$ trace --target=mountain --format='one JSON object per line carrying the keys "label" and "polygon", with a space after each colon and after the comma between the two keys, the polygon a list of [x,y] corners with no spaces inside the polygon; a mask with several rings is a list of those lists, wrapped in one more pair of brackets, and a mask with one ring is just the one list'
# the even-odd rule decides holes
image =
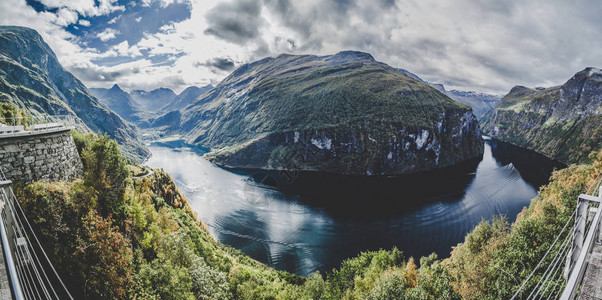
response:
{"label": "mountain", "polygon": [[166,88],[158,88],[149,92],[141,90],[134,90],[130,92],[130,96],[135,102],[140,104],[144,110],[151,112],[157,112],[168,103],[172,102],[177,95],[170,89]]}
{"label": "mountain", "polygon": [[346,51],[329,56],[297,55],[281,55],[275,58],[267,58],[241,66],[213,89],[197,99],[183,111],[177,129],[191,142],[214,149],[206,158],[226,167],[270,169],[280,170],[289,169],[363,175],[390,175],[410,173],[448,166],[482,155],[483,143],[477,121],[469,107],[454,101],[431,87],[404,75],[394,68],[374,60],[369,53]]}
{"label": "mountain", "polygon": [[496,104],[501,100],[501,96],[482,93],[472,91],[446,90],[443,84],[431,83],[423,80],[415,74],[405,69],[398,68],[397,70],[405,75],[418,81],[431,86],[455,100],[471,107],[475,116],[479,119],[487,112],[495,108]]}
{"label": "mountain", "polygon": [[0,26],[0,102],[10,102],[34,116],[51,115],[67,115],[74,116],[78,129],[100,133],[106,133],[118,141],[129,158],[139,159],[147,155],[148,151],[140,141],[135,127],[131,125],[105,106],[95,97],[89,91],[79,80],[61,66],[52,50],[35,30],[23,27],[9,26]]}
{"label": "mountain", "polygon": [[537,151],[547,156],[565,163],[571,163],[587,161],[589,152],[602,148],[602,70],[594,68],[587,68],[576,74],[563,85],[547,88],[537,88],[533,89],[522,86],[515,86],[501,101],[495,110],[487,113],[481,122],[484,130],[487,134],[498,139]]}
{"label": "mountain", "polygon": [[178,95],[169,103],[162,108],[162,111],[178,110],[183,108],[190,104],[197,98],[201,95],[208,91],[214,87],[211,85],[207,85],[200,88],[195,86],[191,86],[187,88]]}
{"label": "mountain", "polygon": [[445,91],[446,95],[455,100],[470,106],[473,110],[475,115],[479,120],[486,113],[494,109],[501,99],[501,96],[482,93],[471,91],[448,90],[450,91]]}
{"label": "mountain", "polygon": [[110,89],[102,88],[91,88],[88,90],[100,100],[100,101],[126,120],[135,123],[139,122],[141,119],[139,115],[142,111],[140,110],[139,105],[132,100],[130,95],[124,91],[115,83]]}

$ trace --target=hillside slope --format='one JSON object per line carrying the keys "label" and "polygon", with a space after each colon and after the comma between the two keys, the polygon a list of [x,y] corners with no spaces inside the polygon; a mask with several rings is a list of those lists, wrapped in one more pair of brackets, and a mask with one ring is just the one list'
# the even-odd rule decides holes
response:
{"label": "hillside slope", "polygon": [[454,101],[431,87],[406,76],[397,70],[375,60],[367,53],[348,51],[322,57],[307,55],[281,55],[275,58],[266,58],[240,67],[213,89],[187,107],[182,113],[179,131],[192,142],[215,150],[206,157],[221,165],[227,167],[321,171],[345,174],[386,175],[410,173],[448,166],[482,155],[483,146],[477,122],[470,108]]}
{"label": "hillside slope", "polygon": [[532,89],[521,86],[514,87],[502,100],[496,109],[488,113],[481,121],[483,129],[488,135],[527,148],[537,151],[554,159],[567,163],[573,163],[587,160],[590,152],[602,148],[602,71],[595,68],[587,68],[576,74],[563,85],[547,88]]}
{"label": "hillside slope", "polygon": [[136,129],[102,104],[93,96],[81,82],[70,73],[64,70],[58,61],[54,53],[35,30],[23,27],[5,26],[0,26],[0,102],[12,103],[35,117],[45,115],[69,115],[74,117],[80,130],[91,131],[108,134],[119,142],[128,157],[135,159],[145,157],[148,152],[138,138]]}

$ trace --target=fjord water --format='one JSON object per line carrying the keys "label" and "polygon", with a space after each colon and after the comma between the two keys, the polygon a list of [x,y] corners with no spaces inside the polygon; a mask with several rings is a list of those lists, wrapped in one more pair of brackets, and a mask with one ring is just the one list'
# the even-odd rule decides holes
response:
{"label": "fjord water", "polygon": [[408,256],[420,257],[435,252],[441,257],[448,257],[452,246],[463,241],[465,234],[483,219],[488,220],[501,213],[511,222],[536,194],[539,186],[546,183],[552,170],[563,166],[536,153],[487,138],[483,157],[457,166],[439,171],[398,177],[357,177],[318,173],[242,171],[229,171],[218,167],[202,158],[203,149],[186,146],[180,142],[153,145],[149,148],[153,154],[147,164],[155,168],[162,168],[173,176],[178,186],[200,218],[219,241],[241,250],[248,255],[273,267],[307,276],[317,270],[324,272],[338,266],[344,260],[366,250],[389,249],[396,246]]}

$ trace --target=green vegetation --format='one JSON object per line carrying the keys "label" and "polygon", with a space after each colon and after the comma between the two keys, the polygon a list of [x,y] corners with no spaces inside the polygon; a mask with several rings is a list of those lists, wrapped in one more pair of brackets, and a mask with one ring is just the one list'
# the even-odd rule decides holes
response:
{"label": "green vegetation", "polygon": [[0,103],[0,123],[5,125],[12,126],[22,125],[26,127],[30,125],[32,121],[32,117],[25,112],[25,111],[20,109],[14,105],[10,103]]}
{"label": "green vegetation", "polygon": [[590,163],[589,152],[602,150],[602,119],[599,95],[601,78],[597,72],[591,72],[592,68],[588,68],[577,73],[563,85],[547,88],[541,88],[531,89],[520,86],[514,87],[502,100],[496,109],[486,114],[481,120],[482,129],[487,134],[498,139],[529,149],[539,152],[551,158],[568,164],[573,163]]}
{"label": "green vegetation", "polygon": [[[575,206],[577,197],[602,171],[602,151],[591,154],[592,165],[576,165],[554,173],[550,184],[542,188],[529,207],[523,210],[512,226],[502,217],[482,222],[466,237],[465,241],[454,248],[449,258],[440,261],[435,254],[421,258],[419,268],[412,257],[408,259],[397,249],[364,252],[343,262],[340,267],[324,275],[316,273],[307,278],[275,270],[246,256],[239,251],[217,242],[197,219],[170,177],[163,171],[155,170],[150,176],[134,178],[128,168],[140,173],[139,167],[126,165],[114,141],[102,136],[75,134],[75,140],[84,161],[85,178],[69,182],[37,182],[17,188],[17,196],[59,272],[77,298],[108,299],[466,299],[492,299],[509,298],[543,255]],[[532,282],[536,282],[541,274],[536,274]]]}

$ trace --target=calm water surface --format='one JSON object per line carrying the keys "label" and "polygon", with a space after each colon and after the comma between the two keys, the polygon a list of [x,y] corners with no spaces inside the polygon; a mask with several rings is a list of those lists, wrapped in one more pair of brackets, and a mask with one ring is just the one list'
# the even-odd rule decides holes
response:
{"label": "calm water surface", "polygon": [[150,150],[153,155],[147,164],[155,168],[162,168],[174,177],[178,186],[200,218],[219,241],[239,249],[254,258],[276,268],[307,276],[317,270],[324,272],[338,266],[343,260],[366,250],[389,249],[396,246],[408,256],[420,257],[435,252],[441,257],[448,257],[452,246],[463,241],[464,236],[482,219],[490,219],[495,215],[504,214],[511,222],[536,194],[539,186],[546,183],[553,168],[562,166],[533,152],[492,140],[487,140],[483,157],[454,168],[411,176],[389,177],[364,177],[342,176],[320,173],[277,173],[230,171],[222,169],[202,158],[203,149],[189,147],[179,142],[151,145]]}

